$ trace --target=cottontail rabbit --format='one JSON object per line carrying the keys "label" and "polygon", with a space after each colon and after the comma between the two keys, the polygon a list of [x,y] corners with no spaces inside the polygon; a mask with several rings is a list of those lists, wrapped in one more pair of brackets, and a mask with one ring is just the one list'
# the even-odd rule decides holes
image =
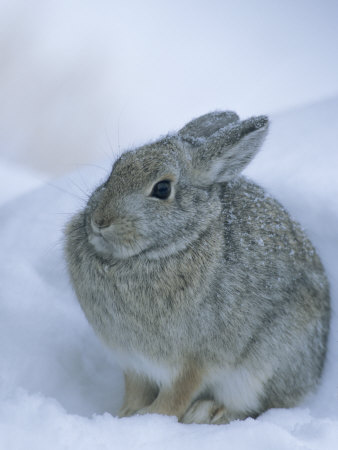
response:
{"label": "cottontail rabbit", "polygon": [[213,112],[193,120],[177,133],[123,154],[114,164],[110,176],[92,195],[83,211],[73,217],[66,228],[66,256],[73,285],[86,317],[96,332],[111,348],[124,371],[126,391],[120,416],[149,413],[175,415],[183,423],[226,423],[235,418],[254,417],[271,407],[291,407],[316,386],[321,373],[326,351],[330,312],[328,283],[320,259],[299,225],[293,221],[283,207],[260,187],[238,175],[260,149],[268,128],[268,118],[260,115],[241,122],[234,112]]}

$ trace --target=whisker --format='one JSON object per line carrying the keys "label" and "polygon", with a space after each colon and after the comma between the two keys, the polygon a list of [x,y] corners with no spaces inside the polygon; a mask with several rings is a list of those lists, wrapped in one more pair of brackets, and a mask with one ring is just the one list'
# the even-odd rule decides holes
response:
{"label": "whisker", "polygon": [[84,224],[81,225],[75,228],[70,230],[70,232],[68,232],[68,235],[72,236],[74,234],[80,230],[83,229],[85,229],[86,225]]}
{"label": "whisker", "polygon": [[72,192],[65,190],[67,189],[61,188],[62,187],[56,185],[51,182],[47,181],[48,182],[44,183],[51,187],[56,189],[61,192],[66,193],[66,194],[71,196],[79,200],[84,201],[84,199]]}
{"label": "whisker", "polygon": [[[72,179],[67,180],[79,191],[83,194],[86,200],[90,197],[90,193],[86,192],[81,186]],[[87,191],[89,191],[89,189],[87,186]]]}
{"label": "whisker", "polygon": [[78,166],[83,167],[92,167],[97,168],[102,170],[108,174],[109,174],[109,170],[105,167],[95,164],[91,163],[85,163],[87,164],[82,163],[84,164],[78,164]]}

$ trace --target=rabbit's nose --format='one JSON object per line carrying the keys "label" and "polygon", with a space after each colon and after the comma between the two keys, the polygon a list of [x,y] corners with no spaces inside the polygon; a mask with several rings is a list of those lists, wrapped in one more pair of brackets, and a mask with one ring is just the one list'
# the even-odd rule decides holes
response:
{"label": "rabbit's nose", "polygon": [[112,221],[107,219],[108,218],[97,218],[93,217],[91,220],[91,225],[93,229],[94,232],[98,232],[103,229],[108,227],[111,225]]}

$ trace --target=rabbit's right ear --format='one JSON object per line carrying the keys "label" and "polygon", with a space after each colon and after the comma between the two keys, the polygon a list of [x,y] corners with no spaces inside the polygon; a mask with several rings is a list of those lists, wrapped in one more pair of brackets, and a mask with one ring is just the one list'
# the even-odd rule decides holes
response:
{"label": "rabbit's right ear", "polygon": [[232,111],[225,111],[223,112],[215,111],[199,117],[191,121],[182,128],[177,134],[186,142],[194,146],[197,146],[205,144],[207,139],[220,130],[239,121],[238,115]]}
{"label": "rabbit's right ear", "polygon": [[178,134],[179,138],[185,143],[186,150],[190,155],[193,171],[192,175],[194,183],[206,185],[228,181],[238,175],[252,159],[260,148],[267,133],[269,122],[266,116],[253,117],[247,120],[240,122],[237,114],[230,112],[217,113],[217,112],[208,114],[194,120],[186,125]]}

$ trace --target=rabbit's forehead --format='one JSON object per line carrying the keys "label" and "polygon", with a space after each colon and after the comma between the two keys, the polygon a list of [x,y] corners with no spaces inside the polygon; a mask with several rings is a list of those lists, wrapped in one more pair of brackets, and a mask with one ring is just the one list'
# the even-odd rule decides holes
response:
{"label": "rabbit's forehead", "polygon": [[136,181],[137,178],[140,182],[147,182],[156,181],[156,179],[165,175],[178,176],[179,169],[178,158],[176,152],[166,147],[157,146],[157,147],[148,146],[124,153],[115,163],[112,172],[112,177],[117,178]]}

